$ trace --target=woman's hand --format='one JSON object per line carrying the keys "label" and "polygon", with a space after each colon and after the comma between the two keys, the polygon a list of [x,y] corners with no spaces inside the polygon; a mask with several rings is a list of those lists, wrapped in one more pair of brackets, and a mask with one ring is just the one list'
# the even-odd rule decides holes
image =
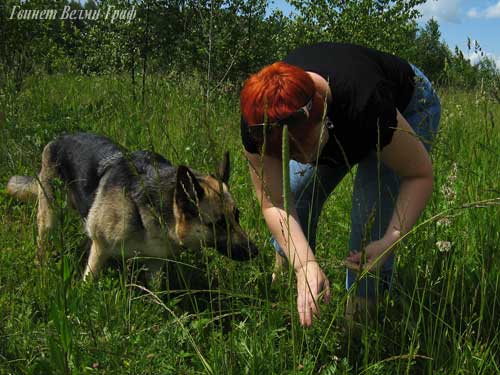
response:
{"label": "woman's hand", "polygon": [[390,256],[392,252],[390,249],[393,244],[400,238],[400,231],[395,230],[387,234],[380,240],[374,241],[367,245],[365,249],[366,259],[362,259],[362,251],[351,251],[349,256],[343,261],[346,267],[358,272],[365,269],[371,272],[375,271],[381,267],[387,260]]}
{"label": "woman's hand", "polygon": [[296,269],[297,288],[297,306],[301,325],[307,327],[312,325],[313,316],[319,316],[318,301],[322,294],[325,303],[329,303],[330,299],[330,289],[329,282],[324,273],[316,261],[310,261],[303,267]]}

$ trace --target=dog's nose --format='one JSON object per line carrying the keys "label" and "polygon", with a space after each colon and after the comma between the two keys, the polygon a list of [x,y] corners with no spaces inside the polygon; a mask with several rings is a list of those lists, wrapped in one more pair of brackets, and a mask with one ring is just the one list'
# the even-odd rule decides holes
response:
{"label": "dog's nose", "polygon": [[[230,247],[226,247],[226,255],[234,260],[241,261],[246,261],[257,257],[258,253],[258,248],[251,242],[249,241],[245,244],[234,244]],[[225,248],[217,246],[218,249]]]}
{"label": "dog's nose", "polygon": [[258,250],[257,246],[253,244],[253,243],[249,241],[248,244],[247,249],[249,253],[249,258],[252,259],[258,256],[259,251]]}
{"label": "dog's nose", "polygon": [[256,246],[252,243],[250,242],[246,245],[248,246],[240,245],[232,246],[231,249],[231,254],[228,254],[232,259],[240,261],[244,261],[249,260],[255,258],[258,254],[258,250]]}

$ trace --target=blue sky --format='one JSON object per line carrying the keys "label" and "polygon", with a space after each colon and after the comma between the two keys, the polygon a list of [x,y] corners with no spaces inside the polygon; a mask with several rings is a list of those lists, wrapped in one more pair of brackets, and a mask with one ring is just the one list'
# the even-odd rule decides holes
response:
{"label": "blue sky", "polygon": [[[435,18],[439,22],[443,40],[447,43],[452,50],[457,46],[474,62],[478,62],[479,55],[467,51],[467,39],[469,36],[472,41],[477,40],[485,53],[496,61],[498,67],[500,68],[500,0],[429,0],[419,8],[423,16],[420,21],[422,25],[431,17]],[[292,7],[284,0],[275,0],[271,6],[272,9],[277,8],[288,14],[292,11]]]}

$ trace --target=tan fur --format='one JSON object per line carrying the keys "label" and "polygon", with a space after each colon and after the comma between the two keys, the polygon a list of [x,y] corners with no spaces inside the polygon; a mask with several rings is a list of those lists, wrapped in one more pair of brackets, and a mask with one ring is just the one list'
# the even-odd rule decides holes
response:
{"label": "tan fur", "polygon": [[38,182],[35,178],[31,178],[26,176],[14,176],[9,179],[7,186],[7,193],[12,196],[22,201],[27,201],[36,200],[38,193]]}
{"label": "tan fur", "polygon": [[[176,219],[175,233],[180,242],[187,247],[192,247],[202,239],[210,234],[211,228],[203,224],[208,223],[213,221],[217,217],[224,213],[225,209],[224,205],[225,201],[221,196],[219,192],[221,188],[220,185],[226,186],[211,176],[207,176],[199,180],[205,194],[205,200],[198,202],[200,214],[200,222],[193,222],[189,220],[179,207],[174,202],[174,212]],[[227,192],[227,185],[224,189],[222,190]],[[217,202],[217,204],[212,203]]]}
{"label": "tan fur", "polygon": [[[86,221],[86,231],[92,242],[89,258],[84,273],[84,278],[96,275],[109,257],[114,257],[123,255],[127,258],[138,256],[146,256],[164,258],[175,255],[179,248],[172,245],[168,237],[174,233],[172,229],[167,231],[159,225],[154,213],[146,207],[137,208],[146,229],[144,233],[134,234],[130,224],[136,208],[133,202],[123,190],[117,188],[109,191],[98,190],[93,204]],[[15,176],[10,179],[7,188],[7,193],[21,200],[25,200],[37,197],[38,202],[37,223],[38,228],[37,263],[42,264],[46,256],[45,252],[49,231],[53,229],[55,220],[53,206],[54,194],[51,182],[56,176],[56,166],[50,162],[50,143],[43,150],[41,170],[37,179],[32,178],[31,184],[27,185],[28,178],[24,176]],[[149,268],[157,268],[155,265]]]}
{"label": "tan fur", "polygon": [[[206,198],[200,204],[200,211],[203,215],[202,219],[207,222],[211,221],[216,217],[229,212],[234,208],[234,202],[228,192],[227,186],[210,176],[208,176],[199,180],[204,190]],[[217,202],[219,204],[213,204],[213,202]]]}
{"label": "tan fur", "polygon": [[[154,210],[147,205],[138,206],[126,190],[118,187],[105,189],[107,177],[106,173],[99,182],[95,197],[85,222],[85,229],[92,242],[90,253],[84,273],[84,278],[96,277],[104,264],[110,257],[122,257],[129,258],[137,256],[151,257],[145,261],[150,271],[147,276],[152,280],[162,269],[162,259],[172,258],[181,251],[181,246],[199,249],[200,243],[207,239],[217,242],[212,225],[220,217],[226,217],[231,228],[229,241],[240,246],[249,245],[249,240],[234,216],[235,204],[229,192],[227,185],[210,176],[198,177],[199,183],[205,193],[198,206],[200,214],[197,219],[185,213],[179,208],[175,199],[172,203],[174,217],[170,220],[174,224],[167,228]],[[43,264],[49,231],[54,228],[54,193],[52,184],[57,175],[57,166],[51,161],[50,142],[44,149],[42,156],[42,164],[38,179],[31,179],[26,177],[12,178],[7,189],[9,194],[21,198],[30,194],[37,195],[38,203],[37,223],[38,227],[38,245],[37,260]],[[136,224],[140,217],[141,231]]]}
{"label": "tan fur", "polygon": [[57,175],[56,166],[50,161],[50,152],[51,142],[44,147],[42,154],[41,168],[37,179],[25,176],[14,176],[10,178],[7,187],[7,193],[21,200],[30,200],[36,198],[38,203],[37,216],[38,237],[37,238],[37,256],[35,262],[40,265],[44,262],[46,256],[45,251],[47,247],[47,243],[49,232],[53,229],[55,220],[53,207],[54,203],[54,194],[52,184]]}
{"label": "tan fur", "polygon": [[54,215],[53,206],[54,194],[51,182],[57,176],[56,168],[57,167],[50,162],[50,143],[43,149],[41,168],[39,175],[38,196],[38,210],[37,214],[38,236],[37,240],[38,244],[38,249],[37,256],[38,262],[43,262],[45,258],[45,251],[47,238],[50,231],[54,225]]}
{"label": "tan fur", "polygon": [[83,275],[84,281],[90,277],[96,277],[101,269],[103,265],[108,258],[109,257],[107,253],[106,249],[100,241],[93,239],[92,242],[89,256],[85,270]]}
{"label": "tan fur", "polygon": [[[153,212],[143,206],[138,211],[145,229],[139,233],[134,233],[131,223],[136,212],[136,206],[125,191],[117,188],[107,191],[99,189],[87,219],[86,230],[92,241],[91,250],[88,263],[83,278],[96,275],[109,257],[121,257],[130,258],[138,256],[143,257],[161,258],[165,259],[174,256],[178,249],[172,245],[168,237],[168,232],[158,224]],[[156,274],[161,267],[161,261],[148,260],[150,271],[154,269]],[[147,275],[152,279],[155,275]]]}
{"label": "tan fur", "polygon": [[114,248],[121,244],[129,238],[131,231],[131,224],[132,218],[135,212],[135,207],[132,201],[127,197],[125,192],[119,188],[115,188],[108,191],[98,190],[93,204],[87,217],[86,230],[91,239],[96,239],[103,242],[107,247]]}
{"label": "tan fur", "polygon": [[[208,202],[221,201],[220,205],[212,205],[212,210],[217,209],[221,209],[216,215],[224,214],[229,222],[228,224],[233,228],[230,233],[231,237],[229,239],[231,243],[243,243],[248,242],[248,237],[241,227],[237,222],[233,213],[236,208],[236,204],[231,194],[230,193],[227,185],[208,175],[203,181],[207,187],[205,190],[206,194],[211,197],[204,202]],[[207,212],[210,212],[207,206],[206,208]],[[205,212],[205,209],[200,211]]]}

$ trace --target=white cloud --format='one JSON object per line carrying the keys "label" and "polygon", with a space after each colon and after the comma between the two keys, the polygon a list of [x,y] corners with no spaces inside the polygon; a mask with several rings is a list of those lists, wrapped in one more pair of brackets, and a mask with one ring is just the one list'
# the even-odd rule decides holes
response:
{"label": "white cloud", "polygon": [[477,52],[473,52],[468,55],[468,59],[469,59],[472,65],[477,65],[483,57]]}
{"label": "white cloud", "polygon": [[467,12],[467,16],[471,18],[478,18],[480,17],[480,13],[478,12],[476,8],[472,8]]}
{"label": "white cloud", "polygon": [[500,56],[494,56],[493,58],[495,62],[497,69],[499,69],[500,71]]}
{"label": "white cloud", "polygon": [[422,15],[422,19],[425,21],[431,18],[435,18],[439,21],[446,21],[452,23],[460,23],[460,6],[461,0],[428,0],[427,2],[419,6],[418,10],[419,9]]}
{"label": "white cloud", "polygon": [[500,18],[500,0],[499,0],[497,4],[490,6],[486,9],[485,13],[485,17],[488,18]]}
{"label": "white cloud", "polygon": [[492,5],[483,10],[479,10],[476,8],[472,8],[467,12],[467,16],[471,18],[500,18],[500,0],[494,5]]}
{"label": "white cloud", "polygon": [[482,59],[487,58],[491,59],[492,60],[496,63],[496,67],[500,70],[500,56],[496,56],[495,54],[487,52],[486,53],[476,52],[471,52],[467,57],[470,61],[472,65],[475,65],[479,63]]}

